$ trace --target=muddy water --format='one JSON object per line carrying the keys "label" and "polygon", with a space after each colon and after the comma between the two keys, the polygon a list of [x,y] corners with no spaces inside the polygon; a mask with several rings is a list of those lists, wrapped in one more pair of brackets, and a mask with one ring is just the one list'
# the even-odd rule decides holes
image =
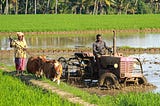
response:
{"label": "muddy water", "polygon": [[147,79],[149,83],[150,83],[157,86],[157,88],[152,91],[155,92],[160,92],[160,54],[137,54],[133,55],[130,55],[130,57],[136,57],[140,59],[142,63],[144,75]]}

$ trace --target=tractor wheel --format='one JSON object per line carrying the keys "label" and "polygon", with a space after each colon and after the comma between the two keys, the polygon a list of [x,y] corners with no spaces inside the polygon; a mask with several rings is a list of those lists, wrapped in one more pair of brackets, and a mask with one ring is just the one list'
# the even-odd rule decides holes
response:
{"label": "tractor wheel", "polygon": [[62,64],[63,69],[62,78],[67,78],[68,76],[68,65],[67,60],[63,57],[61,57],[57,60]]}
{"label": "tractor wheel", "polygon": [[114,74],[110,73],[106,73],[102,74],[101,78],[100,76],[99,85],[102,87],[106,87],[108,89],[118,89],[119,87],[119,83],[117,78]]}
{"label": "tractor wheel", "polygon": [[144,77],[139,77],[138,79],[138,83],[141,84],[147,84],[147,79],[143,76]]}

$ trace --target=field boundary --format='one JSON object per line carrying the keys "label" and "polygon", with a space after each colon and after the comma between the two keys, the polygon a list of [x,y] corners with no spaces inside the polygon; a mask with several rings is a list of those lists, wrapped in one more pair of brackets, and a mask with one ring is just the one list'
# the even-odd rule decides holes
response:
{"label": "field boundary", "polygon": [[[32,84],[32,85],[40,87],[43,89],[47,90],[48,91],[52,91],[50,92],[58,94],[61,98],[66,99],[70,102],[73,103],[77,103],[84,106],[96,106],[95,104],[91,104],[87,102],[86,102],[79,97],[77,97],[72,94],[61,90],[56,87],[55,87],[52,85],[46,82],[38,80],[36,80],[32,78],[30,78],[24,75],[25,76],[19,76],[21,79],[22,80],[26,81],[26,83]],[[0,66],[0,70],[1,68],[4,72],[8,72],[8,73],[12,72],[12,71],[8,69],[3,66]],[[15,73],[15,72],[13,72],[12,74],[14,77]]]}
{"label": "field boundary", "polygon": [[[35,31],[29,32],[24,32],[25,35],[59,35],[74,34],[76,35],[81,34],[99,34],[97,33],[104,34],[109,34],[113,33],[113,30],[117,32],[118,33],[148,33],[146,32],[150,33],[149,32],[153,33],[160,32],[160,28],[147,28],[143,29],[121,29],[123,30],[110,29],[106,30],[108,29],[104,30],[84,30],[68,31],[46,31],[40,32],[42,31],[36,32],[37,31],[33,32]],[[0,32],[0,35],[14,35],[17,33],[15,32]]]}

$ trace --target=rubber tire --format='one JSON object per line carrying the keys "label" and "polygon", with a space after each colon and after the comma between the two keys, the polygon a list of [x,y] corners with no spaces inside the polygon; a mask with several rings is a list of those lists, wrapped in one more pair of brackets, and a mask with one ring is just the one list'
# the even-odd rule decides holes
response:
{"label": "rubber tire", "polygon": [[147,79],[143,76],[144,77],[139,77],[138,79],[138,83],[141,84],[147,84]]}
{"label": "rubber tire", "polygon": [[118,89],[119,87],[119,83],[117,78],[114,74],[110,73],[105,73],[103,74],[102,74],[99,81],[99,85],[103,87],[106,87],[108,89],[112,89],[110,88],[116,89],[114,88]]}

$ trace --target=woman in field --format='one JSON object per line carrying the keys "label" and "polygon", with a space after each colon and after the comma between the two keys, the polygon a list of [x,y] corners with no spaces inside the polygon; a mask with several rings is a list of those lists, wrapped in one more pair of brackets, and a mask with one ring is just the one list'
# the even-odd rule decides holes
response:
{"label": "woman in field", "polygon": [[15,64],[15,66],[17,73],[16,75],[22,74],[22,76],[25,69],[26,55],[26,50],[27,46],[26,42],[24,38],[24,34],[21,32],[17,32],[17,36],[18,38],[19,39],[15,40],[11,38],[9,38],[10,42],[10,47],[13,47],[14,49]]}

